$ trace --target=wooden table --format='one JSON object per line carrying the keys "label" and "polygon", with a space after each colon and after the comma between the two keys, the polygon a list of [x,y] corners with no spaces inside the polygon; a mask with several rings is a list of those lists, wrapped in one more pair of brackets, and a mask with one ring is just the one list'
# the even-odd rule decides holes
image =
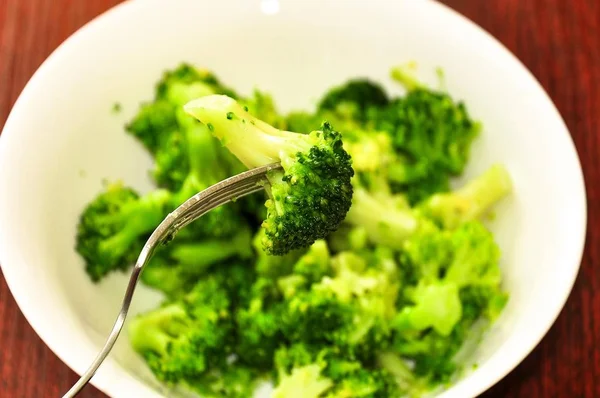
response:
{"label": "wooden table", "polygon": [[[565,309],[543,341],[520,366],[482,397],[488,398],[505,397],[540,398],[563,397],[567,398],[600,397],[600,189],[600,77],[600,0],[447,0],[443,1],[475,21],[505,44],[533,73],[548,92],[566,121],[578,149],[586,177],[589,208],[588,242],[580,274]],[[0,0],[0,127],[2,127],[12,105],[31,75],[52,50],[77,29],[93,17],[119,2],[114,0]],[[0,273],[0,398],[60,397],[78,377],[48,349],[23,318]],[[81,397],[106,397],[102,393],[89,386]]]}

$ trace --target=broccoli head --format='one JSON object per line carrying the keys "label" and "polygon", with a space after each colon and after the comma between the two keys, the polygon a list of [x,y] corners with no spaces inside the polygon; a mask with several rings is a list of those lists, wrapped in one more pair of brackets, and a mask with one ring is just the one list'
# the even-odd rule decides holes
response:
{"label": "broccoli head", "polygon": [[231,301],[227,291],[224,287],[223,277],[209,276],[198,282],[186,296],[178,300],[165,303],[162,307],[136,317],[130,322],[129,333],[133,348],[144,358],[152,371],[159,380],[174,384],[188,380],[193,380],[207,371],[210,366],[223,365],[227,355],[231,353],[232,331]]}
{"label": "broccoli head", "polygon": [[283,340],[281,332],[281,296],[275,280],[258,276],[252,285],[245,301],[241,303],[236,312],[236,325],[237,335],[235,352],[242,362],[259,369],[268,369],[272,366],[274,353]]}
{"label": "broccoli head", "polygon": [[127,132],[137,138],[149,151],[154,156],[155,164],[152,172],[152,176],[159,186],[173,190],[179,190],[188,172],[189,164],[186,134],[186,130],[193,127],[198,122],[182,111],[182,106],[191,99],[206,95],[221,93],[235,97],[235,93],[220,83],[216,76],[209,72],[192,66],[188,63],[183,63],[176,68],[164,72],[162,78],[156,86],[154,100],[141,104],[139,112],[125,125]]}
{"label": "broccoli head", "polygon": [[469,336],[475,322],[481,320],[489,322],[495,319],[506,302],[507,296],[500,286],[499,249],[491,233],[478,221],[470,221],[453,230],[442,230],[434,228],[418,233],[405,242],[405,248],[401,255],[402,268],[411,268],[416,279],[404,289],[397,314],[391,324],[395,332],[393,347],[395,352],[415,362],[415,372],[434,383],[447,380],[457,369],[454,357]]}
{"label": "broccoli head", "polygon": [[[132,264],[148,236],[169,213],[189,198],[226,177],[223,169],[219,165],[217,144],[206,127],[198,123],[194,127],[186,130],[190,167],[179,191],[169,191],[165,189],[158,189],[140,197],[130,189],[117,184],[112,185],[89,204],[81,216],[77,236],[77,250],[86,260],[86,268],[93,280],[98,280],[112,270],[124,269]],[[213,210],[180,232],[181,238],[205,239],[209,237],[216,239],[229,238],[245,227],[245,219],[234,205],[224,205]]]}
{"label": "broccoli head", "polygon": [[386,106],[389,101],[387,94],[380,85],[367,79],[361,78],[359,79],[352,79],[341,85],[335,87],[330,90],[323,96],[318,105],[318,111],[332,111],[338,113],[344,113],[352,115],[358,120],[365,121],[371,108],[377,108]]}
{"label": "broccoli head", "polygon": [[169,193],[162,190],[155,191],[141,198],[134,190],[119,183],[110,185],[92,201],[88,204],[81,215],[77,229],[76,242],[76,249],[86,262],[86,271],[92,280],[96,282],[109,273],[115,270],[123,270],[135,262],[148,234],[162,221],[169,198]]}
{"label": "broccoli head", "polygon": [[219,95],[202,97],[185,105],[185,109],[208,127],[234,155],[250,168],[281,162],[283,171],[275,170],[268,175],[269,184],[266,188],[269,198],[266,203],[267,217],[263,224],[266,234],[263,244],[266,251],[273,254],[282,255],[294,249],[307,247],[316,240],[324,238],[338,227],[345,217],[351,203],[353,190],[350,181],[354,173],[349,156],[343,148],[340,134],[333,130],[326,122],[320,130],[304,135],[277,129],[255,118],[230,97]]}
{"label": "broccoli head", "polygon": [[384,369],[378,367],[368,366],[356,360],[347,358],[335,347],[329,347],[321,349],[301,343],[297,343],[290,346],[282,346],[275,355],[275,362],[277,371],[276,378],[278,382],[274,396],[285,396],[339,398],[362,397],[367,398],[381,398],[401,395],[397,385],[391,373]]}
{"label": "broccoli head", "polygon": [[404,97],[400,97],[390,102],[388,106],[378,109],[371,119],[376,130],[384,131],[390,134],[395,151],[402,156],[406,165],[402,175],[398,175],[395,182],[395,189],[406,193],[411,203],[417,203],[435,192],[446,191],[449,187],[449,177],[461,174],[469,158],[471,144],[480,132],[480,124],[472,119],[463,103],[454,101],[449,95],[422,88],[414,88]]}
{"label": "broccoli head", "polygon": [[253,396],[253,392],[257,385],[259,375],[257,371],[250,367],[233,362],[224,366],[219,369],[212,369],[198,378],[186,383],[191,389],[197,392],[204,398],[247,398]]}

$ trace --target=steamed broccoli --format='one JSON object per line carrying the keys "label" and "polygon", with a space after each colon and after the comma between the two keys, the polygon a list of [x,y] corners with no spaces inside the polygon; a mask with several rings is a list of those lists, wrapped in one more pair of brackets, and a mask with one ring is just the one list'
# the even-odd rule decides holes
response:
{"label": "steamed broccoli", "polygon": [[354,359],[346,357],[334,347],[319,349],[313,346],[301,343],[279,348],[275,356],[278,383],[272,397],[314,397],[337,398],[359,397],[370,398],[382,398],[402,395],[391,373],[383,369],[370,366]]}
{"label": "steamed broccoli", "polygon": [[396,332],[394,347],[402,355],[415,361],[417,374],[426,375],[435,381],[449,377],[457,369],[452,357],[461,346],[474,322],[480,318],[493,320],[506,302],[507,296],[500,286],[499,249],[491,233],[478,221],[470,221],[451,231],[434,228],[411,237],[406,243],[402,256],[403,267],[411,268],[416,282],[404,290],[403,304],[391,324]]}
{"label": "steamed broccoli", "polygon": [[388,97],[384,89],[378,84],[367,79],[353,79],[328,91],[319,102],[318,111],[331,111],[343,114],[349,114],[360,120],[365,121],[370,110],[385,107],[389,101]]}
{"label": "steamed broccoli", "polygon": [[136,260],[145,241],[146,234],[154,229],[162,221],[170,195],[167,191],[159,190],[153,192],[141,198],[135,191],[118,183],[108,185],[106,190],[89,203],[80,217],[76,239],[76,249],[86,261],[86,271],[93,281],[98,281],[107,274],[115,270],[122,270],[131,265]]}
{"label": "steamed broccoli", "polygon": [[218,369],[212,369],[196,379],[187,382],[187,385],[193,390],[198,392],[204,398],[247,398],[252,396],[253,392],[257,385],[260,374],[253,368],[233,362]]}
{"label": "steamed broccoli", "polygon": [[[155,190],[141,197],[131,190],[120,185],[112,185],[89,204],[80,218],[77,236],[77,250],[86,260],[86,269],[93,280],[97,281],[113,270],[124,269],[132,264],[148,236],[170,212],[190,197],[225,178],[226,174],[220,166],[216,143],[204,125],[198,124],[186,130],[190,167],[179,191]],[[181,232],[182,236],[198,238],[222,238],[233,235],[245,221],[234,206],[221,206],[210,212]]]}
{"label": "steamed broccoli", "polygon": [[249,229],[243,227],[240,232],[231,237],[219,239],[208,239],[190,242],[184,241],[177,241],[168,246],[160,248],[158,253],[156,253],[144,270],[141,276],[142,281],[146,284],[164,292],[170,296],[178,296],[186,291],[213,266],[218,266],[225,261],[235,258],[242,260],[248,260],[253,256],[251,244],[251,235]]}
{"label": "steamed broccoli", "polygon": [[427,228],[433,221],[448,227],[455,227],[461,223],[480,218],[496,203],[508,194],[511,189],[510,179],[505,168],[499,165],[492,167],[457,190],[452,192],[435,195],[418,207],[410,208],[402,196],[390,194],[391,189],[386,181],[379,180],[369,189],[357,184],[361,183],[355,181],[355,186],[352,206],[346,217],[346,221],[351,224],[362,227],[367,231],[369,239],[378,244],[397,249],[402,249],[405,240],[422,228]]}
{"label": "steamed broccoli", "polygon": [[449,95],[418,87],[409,91],[407,95],[394,100],[386,107],[378,110],[372,120],[376,130],[385,131],[390,135],[394,149],[404,160],[407,166],[401,179],[396,178],[394,182],[395,189],[405,192],[410,202],[414,204],[436,192],[449,190],[449,178],[462,173],[469,157],[471,143],[480,133],[480,124],[471,118],[463,103],[454,101]]}
{"label": "steamed broccoli", "polygon": [[217,364],[223,365],[230,351],[233,326],[231,311],[231,303],[228,292],[223,286],[223,277],[208,276],[196,284],[191,292],[179,300],[165,303],[162,307],[140,315],[133,319],[129,327],[130,338],[134,349],[145,358],[150,368],[158,379],[170,383],[176,383],[196,378]]}
{"label": "steamed broccoli", "polygon": [[267,370],[272,366],[274,353],[283,340],[281,329],[281,315],[282,309],[281,296],[275,280],[259,277],[255,281],[251,287],[247,300],[241,304],[237,311],[235,320],[237,333],[235,352],[242,362],[261,370]]}
{"label": "steamed broccoli", "polygon": [[346,138],[346,134],[358,130],[364,130],[374,123],[370,120],[372,114],[389,103],[388,96],[381,86],[365,78],[351,80],[328,91],[320,100],[316,112],[312,113],[301,111],[293,111],[286,116],[287,128],[292,131],[307,133],[319,128],[325,120],[335,126]]}
{"label": "steamed broccoli", "polygon": [[235,93],[228,88],[222,85],[215,75],[207,71],[196,68],[189,64],[183,63],[175,69],[165,72],[162,78],[157,84],[153,101],[142,104],[138,113],[126,126],[127,131],[141,141],[144,145],[154,156],[155,164],[152,175],[156,182],[161,186],[171,190],[179,190],[186,176],[190,165],[188,155],[186,130],[193,127],[197,122],[183,111],[182,106],[191,99],[210,94],[225,94],[235,97]]}
{"label": "steamed broccoli", "polygon": [[280,255],[295,249],[306,247],[335,230],[343,220],[351,204],[352,190],[350,180],[354,173],[351,166],[350,158],[343,148],[340,134],[333,130],[326,122],[320,130],[304,135],[277,129],[255,118],[230,97],[215,95],[194,100],[185,106],[186,111],[202,121],[225,146],[249,168],[280,162],[284,171],[275,170],[269,173],[269,184],[266,188],[269,198],[266,203],[268,211],[266,219],[263,224],[266,234],[263,244],[267,252]]}
{"label": "steamed broccoli", "polygon": [[391,76],[406,87],[405,95],[392,97],[378,84],[361,77],[335,87],[323,94],[314,112],[294,111],[282,116],[269,93],[255,90],[245,97],[231,91],[209,72],[185,64],[165,73],[156,87],[153,101],[144,104],[126,128],[154,156],[153,176],[158,188],[142,196],[124,184],[111,184],[85,208],[78,227],[77,250],[84,257],[88,274],[95,282],[113,270],[122,269],[134,261],[148,235],[166,215],[186,199],[221,180],[251,168],[279,162],[283,167],[269,172],[265,193],[247,196],[219,207],[184,229],[168,245],[158,248],[141,277],[144,283],[167,294],[162,306],[132,319],[129,330],[132,345],[160,381],[190,389],[206,397],[250,397],[258,382],[271,377],[275,387],[272,397],[356,398],[418,397],[455,379],[470,348],[507,305],[508,295],[502,287],[499,245],[482,221],[487,212],[513,189],[506,168],[496,164],[455,190],[450,189],[452,178],[462,174],[480,127],[462,103],[441,92],[433,91],[402,69],[394,69]]}

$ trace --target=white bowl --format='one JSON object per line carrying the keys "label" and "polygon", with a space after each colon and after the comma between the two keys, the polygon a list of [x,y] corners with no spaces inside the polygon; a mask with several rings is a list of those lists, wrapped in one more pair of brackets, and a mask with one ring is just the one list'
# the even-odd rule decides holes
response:
{"label": "white bowl", "polygon": [[[186,60],[214,70],[227,84],[246,93],[255,85],[273,93],[281,109],[312,106],[312,100],[333,84],[361,74],[381,81],[395,91],[387,76],[390,66],[412,60],[418,61],[422,79],[436,83],[434,68],[443,67],[447,89],[455,97],[465,100],[472,114],[484,123],[484,133],[475,146],[467,177],[481,171],[494,162],[504,162],[514,178],[515,194],[500,207],[494,229],[503,251],[502,266],[511,296],[507,309],[473,356],[479,367],[440,396],[465,398],[478,395],[513,369],[540,341],[559,313],[571,289],[579,266],[585,236],[586,207],[582,174],[571,138],[556,108],[530,73],[501,45],[477,26],[445,7],[431,1],[347,0],[293,1],[263,0],[177,1],[149,0],[126,2],[91,22],[61,45],[37,71],[14,106],[0,140],[0,258],[4,275],[24,315],[47,345],[77,373],[83,372],[98,352],[119,308],[127,277],[115,274],[99,285],[93,285],[84,274],[82,261],[73,249],[76,222],[82,207],[100,191],[102,179],[122,179],[143,191],[152,187],[147,173],[152,161],[138,143],[123,131],[123,123],[135,113],[139,102],[152,97],[153,86],[163,70]],[[94,378],[92,384],[113,397],[155,397],[162,396],[145,367],[130,349],[125,335]],[[136,293],[133,312],[155,306],[159,297],[143,288]],[[110,113],[115,100],[124,105],[122,114]]]}

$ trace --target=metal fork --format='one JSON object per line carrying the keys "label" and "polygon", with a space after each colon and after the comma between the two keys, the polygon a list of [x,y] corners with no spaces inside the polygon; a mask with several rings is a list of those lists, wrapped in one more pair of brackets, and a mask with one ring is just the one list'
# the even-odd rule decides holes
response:
{"label": "metal fork", "polygon": [[153,232],[142,249],[131,274],[120,310],[113,327],[102,349],[87,370],[62,398],[74,398],[87,384],[94,375],[113,347],[124,325],[136,286],[143,269],[149,261],[155,249],[160,245],[169,242],[178,231],[216,207],[263,189],[266,182],[267,173],[272,170],[281,169],[281,164],[271,164],[244,172],[224,180],[206,189],[190,198],[167,216]]}

